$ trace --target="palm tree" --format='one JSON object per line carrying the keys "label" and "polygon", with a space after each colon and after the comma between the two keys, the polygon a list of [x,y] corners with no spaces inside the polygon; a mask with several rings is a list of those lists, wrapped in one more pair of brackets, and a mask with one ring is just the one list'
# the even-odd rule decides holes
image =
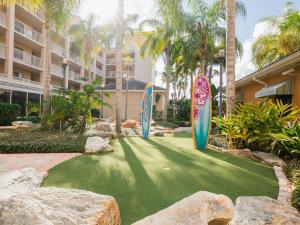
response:
{"label": "palm tree", "polygon": [[165,66],[166,78],[166,97],[163,114],[163,119],[167,122],[167,112],[169,100],[170,85],[171,73],[172,71],[171,58],[172,38],[173,40],[176,32],[177,31],[164,20],[150,19],[141,22],[140,27],[141,31],[145,25],[150,25],[153,29],[153,31],[149,32],[146,39],[141,48],[141,55],[144,56],[146,54],[150,55],[154,60],[162,55],[164,62]]}
{"label": "palm tree", "polygon": [[124,0],[118,0],[118,7],[117,22],[117,26],[116,47],[116,131],[119,136],[122,132],[121,127],[121,119],[122,99],[122,80],[123,60],[123,43],[124,39],[123,34],[124,24],[123,19],[124,21]]}
{"label": "palm tree", "polygon": [[100,32],[102,31],[100,27],[96,24],[96,17],[92,14],[90,14],[87,20],[80,20],[80,22],[71,26],[69,30],[72,42],[71,47],[71,51],[80,52],[80,56],[84,64],[88,71],[89,76],[89,80],[92,80],[91,73],[91,62],[96,56],[99,52],[104,44],[104,41]]}
{"label": "palm tree", "polygon": [[227,23],[226,44],[226,71],[227,75],[226,96],[227,96],[226,101],[226,111],[227,115],[229,115],[233,113],[235,105],[235,26],[236,8],[236,4],[235,0],[227,0],[227,4],[226,9],[227,18],[226,23]]}
{"label": "palm tree", "polygon": [[291,1],[287,1],[282,15],[278,18],[274,17],[264,17],[261,21],[267,22],[273,26],[277,32],[269,33],[258,38],[255,42],[252,47],[252,51],[253,61],[255,65],[259,68],[261,68],[300,49],[300,16],[299,12],[294,9]]}

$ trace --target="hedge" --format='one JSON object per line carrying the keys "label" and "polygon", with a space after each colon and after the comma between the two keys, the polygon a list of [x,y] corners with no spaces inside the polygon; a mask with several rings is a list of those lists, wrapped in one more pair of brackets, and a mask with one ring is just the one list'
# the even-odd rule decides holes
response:
{"label": "hedge", "polygon": [[12,122],[16,120],[17,117],[20,112],[21,108],[21,106],[17,104],[1,103],[0,104],[0,126],[10,126]]}
{"label": "hedge", "polygon": [[81,134],[79,135],[69,132],[49,131],[45,131],[40,129],[32,128],[23,129],[4,131],[0,133],[0,153],[63,153],[84,152],[84,148],[87,138]]}

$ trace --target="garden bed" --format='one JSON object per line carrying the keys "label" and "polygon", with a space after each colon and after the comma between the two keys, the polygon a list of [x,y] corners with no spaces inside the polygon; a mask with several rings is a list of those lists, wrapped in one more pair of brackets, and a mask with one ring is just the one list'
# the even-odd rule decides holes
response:
{"label": "garden bed", "polygon": [[39,128],[21,128],[19,129],[4,130],[0,131],[0,153],[64,153],[79,152],[83,152],[85,144],[87,138],[81,134],[77,134],[70,132],[65,131],[61,132],[57,131],[46,131]]}

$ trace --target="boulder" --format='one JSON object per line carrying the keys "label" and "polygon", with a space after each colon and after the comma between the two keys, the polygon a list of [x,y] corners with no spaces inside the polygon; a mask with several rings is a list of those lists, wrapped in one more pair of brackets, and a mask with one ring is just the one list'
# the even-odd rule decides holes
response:
{"label": "boulder", "polygon": [[14,126],[23,127],[32,127],[35,125],[30,121],[16,121],[12,122],[13,127]]}
{"label": "boulder", "polygon": [[247,157],[252,157],[252,153],[251,150],[247,149],[236,149],[238,150],[234,149],[236,150],[229,150],[228,153],[233,155],[236,156],[244,158]]}
{"label": "boulder", "polygon": [[126,136],[136,136],[139,134],[134,130],[136,129],[130,128],[122,128],[122,133]]}
{"label": "boulder", "polygon": [[95,129],[100,131],[107,132],[112,132],[112,129],[110,123],[106,122],[99,122],[98,124],[97,122]]}
{"label": "boulder", "polygon": [[134,120],[126,120],[122,125],[123,128],[132,128],[136,129],[138,126],[138,121]]}
{"label": "boulder", "polygon": [[24,194],[19,194],[4,200],[0,200],[0,225],[9,225],[13,224],[18,225],[24,224],[25,225],[90,225],[120,225],[120,216],[118,206],[114,198],[110,196],[101,195],[86,191],[71,189],[47,188],[40,188]]}
{"label": "boulder", "polygon": [[278,166],[283,167],[285,166],[285,162],[280,158],[272,153],[263,152],[255,151],[253,153],[253,159],[257,160],[263,163],[274,166]]}
{"label": "boulder", "polygon": [[200,191],[192,195],[157,213],[135,223],[133,225],[202,225],[213,224],[224,225],[228,223],[232,217],[233,213],[233,204],[231,200],[227,196],[214,194],[213,193],[205,192]]}
{"label": "boulder", "polygon": [[192,128],[190,127],[177,127],[179,128],[175,128],[173,131],[176,133],[184,132],[188,132],[191,133],[192,132]]}
{"label": "boulder", "polygon": [[40,186],[42,182],[43,178],[41,174],[39,174],[37,170],[33,168],[29,167],[27,168],[13,171],[0,176],[0,200],[3,199],[8,198],[19,193],[24,193],[28,191],[32,190]]}
{"label": "boulder", "polygon": [[93,136],[95,137],[88,137],[86,143],[85,148],[85,152],[87,153],[91,153],[108,152],[112,152],[113,150],[111,146],[102,138],[97,136]]}
{"label": "boulder", "polygon": [[230,225],[300,225],[300,215],[296,209],[286,204],[283,204],[275,200],[268,197],[239,197],[236,201],[236,205],[232,221],[231,220]]}
{"label": "boulder", "polygon": [[159,137],[164,137],[165,136],[165,132],[160,130],[153,132],[153,135]]}

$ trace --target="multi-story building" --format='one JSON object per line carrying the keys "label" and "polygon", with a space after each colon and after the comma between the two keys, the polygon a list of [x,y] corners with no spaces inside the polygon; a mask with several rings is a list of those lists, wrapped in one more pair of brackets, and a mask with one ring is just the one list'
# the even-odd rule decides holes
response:
{"label": "multi-story building", "polygon": [[[17,3],[17,4],[0,9],[0,102],[15,103],[22,105],[22,113],[26,114],[26,108],[25,106],[27,102],[38,103],[42,103],[45,72],[47,63],[45,54],[46,40],[46,27],[44,15],[41,10],[35,10],[29,9],[26,5]],[[67,26],[59,32],[54,29],[51,30],[51,88],[66,86],[70,89],[79,90],[85,82],[82,78],[89,78],[88,71],[83,64],[78,54],[76,54],[70,51],[70,38],[68,34]],[[124,55],[124,72],[128,73],[129,77],[146,82],[153,81],[153,67],[151,61],[147,59],[141,59],[138,52],[134,47]],[[112,82],[115,75],[115,63],[113,50],[106,53],[100,52],[91,63],[91,78],[94,79],[98,77],[103,79],[107,78],[107,82]],[[68,61],[68,65],[65,71],[62,65],[64,61]]]}

